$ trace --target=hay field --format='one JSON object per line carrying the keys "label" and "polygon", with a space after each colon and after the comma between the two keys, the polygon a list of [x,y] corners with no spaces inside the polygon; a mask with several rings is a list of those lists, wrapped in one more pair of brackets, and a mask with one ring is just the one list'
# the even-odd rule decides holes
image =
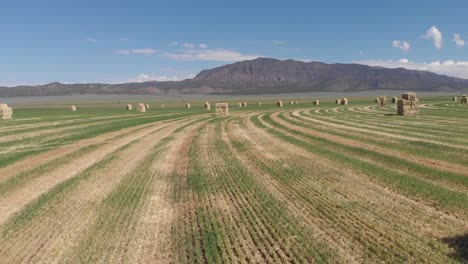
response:
{"label": "hay field", "polygon": [[[14,119],[0,122],[0,263],[70,263],[304,263],[455,263],[468,260],[468,107],[451,101],[451,97],[421,97],[421,117],[396,117],[396,104],[380,107],[370,98],[349,98],[349,105],[336,105],[333,99],[320,98],[320,106],[312,105],[312,99],[301,98],[300,104],[276,108],[274,100],[262,100],[262,107],[251,99],[245,108],[238,108],[235,100],[230,102],[229,116],[223,117],[202,109],[202,102],[191,102],[192,109],[186,109],[181,102],[166,102],[164,110],[154,101],[146,113],[125,110],[126,102],[75,102],[79,110],[72,112],[65,106],[74,103],[19,105],[14,109]],[[212,105],[223,100],[209,100]]]}

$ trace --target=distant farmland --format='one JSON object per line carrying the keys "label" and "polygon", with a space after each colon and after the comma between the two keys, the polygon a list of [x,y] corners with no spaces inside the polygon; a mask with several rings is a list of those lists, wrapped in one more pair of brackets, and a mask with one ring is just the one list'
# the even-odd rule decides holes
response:
{"label": "distant farmland", "polygon": [[350,98],[350,105],[336,105],[329,99],[314,107],[311,99],[301,99],[299,104],[277,108],[271,98],[260,107],[253,100],[243,109],[230,101],[230,116],[224,117],[202,109],[201,102],[191,102],[192,109],[184,109],[181,102],[165,102],[166,108],[160,109],[160,102],[149,102],[152,107],[145,113],[124,110],[127,102],[75,102],[79,111],[71,113],[66,105],[51,104],[47,106],[22,104],[14,109],[14,119],[0,122],[0,263],[38,262],[187,263],[285,263],[363,263],[389,262],[436,263],[467,262],[468,255],[468,106],[453,102],[447,97],[421,97],[421,117],[398,117],[394,104],[379,108],[370,98]]}

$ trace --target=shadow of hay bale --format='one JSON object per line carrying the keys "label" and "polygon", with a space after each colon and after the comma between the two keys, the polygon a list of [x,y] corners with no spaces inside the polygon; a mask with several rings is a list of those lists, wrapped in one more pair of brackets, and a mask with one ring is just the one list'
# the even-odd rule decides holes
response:
{"label": "shadow of hay bale", "polygon": [[392,114],[391,113],[387,114],[384,114],[384,116],[396,116],[396,114]]}
{"label": "shadow of hay bale", "polygon": [[455,251],[451,256],[459,260],[463,263],[468,263],[468,233],[466,233],[466,234],[442,239],[443,242],[447,243],[450,247],[454,249]]}

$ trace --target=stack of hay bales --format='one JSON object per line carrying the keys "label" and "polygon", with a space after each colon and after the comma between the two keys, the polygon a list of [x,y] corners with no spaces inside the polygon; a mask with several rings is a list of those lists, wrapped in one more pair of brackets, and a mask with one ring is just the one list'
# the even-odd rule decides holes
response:
{"label": "stack of hay bales", "polygon": [[229,113],[229,110],[228,103],[215,103],[215,105],[216,113],[222,115],[226,115],[226,117]]}
{"label": "stack of hay bales", "polygon": [[457,96],[453,96],[453,100],[454,102],[458,101],[458,97]]}
{"label": "stack of hay bales", "polygon": [[146,105],[142,103],[138,103],[137,106],[137,112],[146,112]]}
{"label": "stack of hay bales", "polygon": [[150,109],[150,105],[149,104],[145,104],[146,109]]}
{"label": "stack of hay bales", "polygon": [[77,111],[77,107],[75,105],[71,105],[70,110],[73,112]]}
{"label": "stack of hay bales", "polygon": [[283,102],[280,100],[279,99],[276,103],[277,106],[279,107],[283,107]]}
{"label": "stack of hay bales", "polygon": [[463,95],[461,99],[461,104],[468,104],[468,99],[467,95]]}
{"label": "stack of hay bales", "polygon": [[133,107],[132,104],[127,104],[126,109],[130,111],[134,108]]}
{"label": "stack of hay bales", "polygon": [[343,98],[342,100],[341,98],[341,105],[348,105],[348,99],[347,98]]}
{"label": "stack of hay bales", "polygon": [[397,97],[393,97],[392,100],[393,105],[394,104],[397,103],[398,99]]}
{"label": "stack of hay bales", "polygon": [[211,106],[209,102],[204,102],[203,104],[203,108],[206,110],[210,110],[211,108]]}
{"label": "stack of hay bales", "polygon": [[247,107],[247,102],[242,102],[242,107]]}
{"label": "stack of hay bales", "polygon": [[320,103],[318,99],[317,99],[313,101],[314,106],[315,105],[319,105]]}
{"label": "stack of hay bales", "polygon": [[402,94],[402,99],[398,99],[397,104],[397,114],[401,116],[415,116],[419,115],[419,99],[417,98],[415,93],[404,93],[406,94]]}
{"label": "stack of hay bales", "polygon": [[378,98],[379,100],[378,99],[378,104],[381,106],[386,106],[387,104],[387,98],[384,96],[382,96]]}
{"label": "stack of hay bales", "polygon": [[185,107],[188,109],[192,108],[191,107],[190,103],[186,103]]}
{"label": "stack of hay bales", "polygon": [[13,109],[6,104],[0,104],[0,120],[12,119]]}

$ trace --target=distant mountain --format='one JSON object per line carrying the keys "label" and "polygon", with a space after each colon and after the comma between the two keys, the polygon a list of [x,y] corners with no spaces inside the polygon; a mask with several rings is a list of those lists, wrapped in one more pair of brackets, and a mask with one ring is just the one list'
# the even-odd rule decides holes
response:
{"label": "distant mountain", "polygon": [[431,72],[410,70],[402,68],[392,69],[355,64],[329,64],[318,62],[303,62],[291,60],[280,60],[268,58],[261,58],[253,60],[244,61],[226,65],[208,70],[203,70],[194,78],[181,81],[165,82],[151,82],[116,84],[70,84],[52,83],[44,85],[32,86],[0,87],[0,97],[23,96],[67,95],[76,94],[141,94],[164,95],[197,94],[216,94],[237,95],[316,92],[351,92],[371,90],[401,90],[424,91],[455,91],[468,90],[468,80],[440,75]]}

